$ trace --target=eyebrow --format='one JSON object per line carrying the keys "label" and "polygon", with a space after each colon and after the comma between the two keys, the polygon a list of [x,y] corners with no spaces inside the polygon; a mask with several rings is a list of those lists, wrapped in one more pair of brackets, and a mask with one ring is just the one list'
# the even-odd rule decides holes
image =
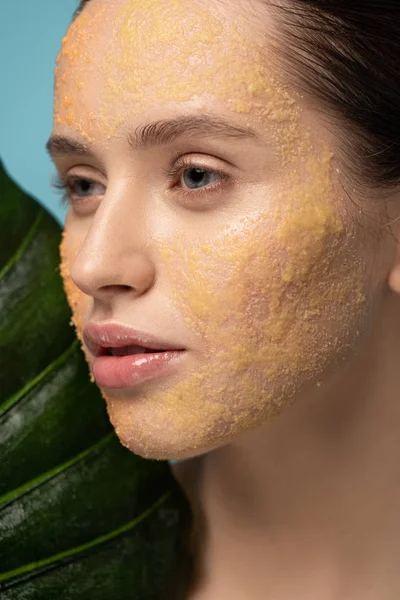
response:
{"label": "eyebrow", "polygon": [[[233,124],[223,118],[212,115],[201,115],[197,116],[183,116],[171,119],[159,120],[137,127],[128,134],[128,144],[134,151],[147,149],[151,147],[166,145],[171,143],[183,136],[193,137],[197,136],[219,138],[250,139],[260,140],[257,132],[251,128]],[[82,156],[88,156],[92,154],[89,146],[66,136],[52,135],[45,146],[52,158],[56,155],[75,154]]]}
{"label": "eyebrow", "polygon": [[258,138],[256,131],[250,128],[232,124],[223,118],[212,115],[200,115],[196,116],[184,116],[173,119],[161,120],[137,127],[134,131],[129,134],[128,139],[129,144],[133,150],[144,149],[154,146],[159,146],[169,144],[173,142],[178,138],[185,135],[189,137],[196,136],[222,138]]}
{"label": "eyebrow", "polygon": [[46,144],[46,149],[52,158],[57,155],[75,154],[84,156],[88,156],[92,154],[88,146],[71,138],[66,136],[56,135],[52,135],[49,139]]}

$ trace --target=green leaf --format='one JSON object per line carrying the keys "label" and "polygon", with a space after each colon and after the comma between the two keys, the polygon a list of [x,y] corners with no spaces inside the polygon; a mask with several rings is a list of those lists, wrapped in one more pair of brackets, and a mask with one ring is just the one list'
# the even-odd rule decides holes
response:
{"label": "green leaf", "polygon": [[71,316],[65,297],[58,268],[61,231],[56,221],[35,201],[20,190],[8,177],[0,163],[0,481],[0,597],[5,600],[185,600],[192,566],[188,543],[191,521],[190,508],[174,479],[166,462],[141,459],[121,446],[109,422],[103,400],[96,385],[90,382],[88,367],[70,324]]}

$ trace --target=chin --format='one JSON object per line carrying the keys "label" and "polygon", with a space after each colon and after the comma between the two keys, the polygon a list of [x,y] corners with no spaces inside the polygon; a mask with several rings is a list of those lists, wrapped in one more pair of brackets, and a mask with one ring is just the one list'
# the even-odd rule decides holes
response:
{"label": "chin", "polygon": [[174,426],[174,420],[169,420],[158,411],[147,411],[148,407],[137,400],[106,398],[108,414],[112,425],[121,444],[135,454],[145,459],[160,460],[175,460],[194,457],[207,452],[214,448],[206,442],[198,446],[193,444],[193,438],[188,431],[183,431]]}
{"label": "chin", "polygon": [[126,432],[119,429],[115,428],[116,433],[122,445],[135,454],[149,460],[178,460],[190,458],[194,458],[208,452],[212,448],[203,447],[199,449],[191,447],[187,440],[175,440],[171,443],[171,439],[164,439],[157,435],[153,435],[153,431],[149,431],[145,440],[142,436],[135,436],[134,432]]}

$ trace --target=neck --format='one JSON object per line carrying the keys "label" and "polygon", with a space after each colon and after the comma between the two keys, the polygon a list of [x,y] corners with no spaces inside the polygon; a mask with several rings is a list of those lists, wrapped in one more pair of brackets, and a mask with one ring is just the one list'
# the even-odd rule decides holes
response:
{"label": "neck", "polygon": [[194,461],[175,465],[174,473],[190,498],[196,518],[198,565],[198,585],[192,598],[262,598],[310,600],[316,599],[393,600],[400,597],[400,577],[398,571],[400,548],[400,481],[398,464],[400,453],[400,299],[389,293],[373,330],[362,351],[346,373],[321,397],[296,404],[273,422],[247,433],[239,439]]}

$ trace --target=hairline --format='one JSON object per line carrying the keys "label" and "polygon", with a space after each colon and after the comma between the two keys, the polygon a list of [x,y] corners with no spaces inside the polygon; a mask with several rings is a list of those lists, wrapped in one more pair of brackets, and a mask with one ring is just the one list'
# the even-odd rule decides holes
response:
{"label": "hairline", "polygon": [[90,0],[81,0],[79,5],[77,9],[75,11],[73,15],[73,21],[78,17]]}

